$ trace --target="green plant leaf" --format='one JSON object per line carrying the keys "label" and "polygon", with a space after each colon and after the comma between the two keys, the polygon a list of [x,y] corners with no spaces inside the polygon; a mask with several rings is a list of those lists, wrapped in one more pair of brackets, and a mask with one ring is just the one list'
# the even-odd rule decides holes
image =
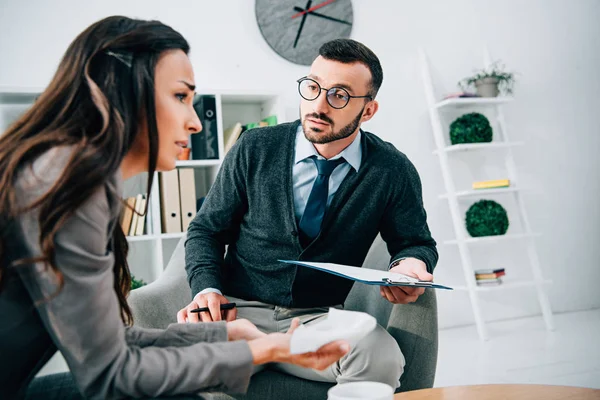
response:
{"label": "green plant leaf", "polygon": [[509,225],[508,215],[505,209],[497,202],[490,200],[480,200],[472,205],[467,211],[465,220],[467,232],[473,237],[480,237],[487,236],[502,235],[507,232]]}
{"label": "green plant leaf", "polygon": [[136,279],[132,274],[131,279],[131,290],[133,290],[141,287],[146,285],[147,283],[144,281],[140,279]]}
{"label": "green plant leaf", "polygon": [[450,128],[450,139],[452,145],[464,143],[471,143],[492,142],[493,131],[488,119],[482,114],[473,112],[473,113],[464,114],[451,123]]}

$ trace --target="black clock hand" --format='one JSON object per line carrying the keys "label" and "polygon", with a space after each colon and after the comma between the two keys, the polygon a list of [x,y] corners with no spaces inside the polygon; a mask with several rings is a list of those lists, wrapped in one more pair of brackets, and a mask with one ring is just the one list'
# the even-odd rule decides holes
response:
{"label": "black clock hand", "polygon": [[[307,14],[309,14],[322,18],[336,22],[343,23],[341,24],[353,25],[350,22],[335,18],[312,11],[308,11]],[[294,10],[300,12],[305,11],[305,10],[299,7],[294,7]]]}
{"label": "black clock hand", "polygon": [[[303,16],[302,14],[302,19],[297,35],[295,39],[294,46],[292,47],[296,48],[297,44],[301,34],[307,15],[308,14],[304,14]],[[308,2],[305,9],[307,10],[311,8],[310,7],[312,2],[312,0],[308,0]]]}

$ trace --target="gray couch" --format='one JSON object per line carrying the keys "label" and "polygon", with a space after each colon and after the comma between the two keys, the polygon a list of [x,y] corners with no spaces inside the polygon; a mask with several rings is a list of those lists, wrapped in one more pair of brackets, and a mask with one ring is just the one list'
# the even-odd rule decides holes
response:
{"label": "gray couch", "polygon": [[[380,296],[378,287],[355,283],[345,305],[346,309],[364,311],[375,317],[379,323],[396,339],[406,359],[406,366],[401,381],[400,391],[407,391],[433,387],[436,368],[438,345],[437,312],[435,290],[428,289],[416,303],[408,305],[392,305]],[[163,274],[153,283],[133,291],[128,300],[133,311],[135,324],[142,327],[163,328],[176,321],[176,313],[191,301],[191,292],[186,279],[184,255],[185,236],[179,242]],[[304,380],[268,369],[253,376],[248,392],[244,395],[235,397],[242,399],[325,399],[331,384]],[[389,256],[384,242],[378,237],[371,248],[364,264],[365,267],[385,270],[388,266]],[[215,398],[224,399],[232,399],[228,395],[218,394]]]}

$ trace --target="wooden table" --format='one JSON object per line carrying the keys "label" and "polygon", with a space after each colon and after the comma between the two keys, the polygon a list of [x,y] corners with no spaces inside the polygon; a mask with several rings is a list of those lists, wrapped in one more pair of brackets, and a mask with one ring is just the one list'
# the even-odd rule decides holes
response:
{"label": "wooden table", "polygon": [[549,400],[600,400],[600,390],[576,387],[545,385],[509,384],[491,384],[487,385],[461,386],[437,388],[420,390],[396,394],[394,400],[475,400],[486,400],[509,399],[528,400],[532,399]]}

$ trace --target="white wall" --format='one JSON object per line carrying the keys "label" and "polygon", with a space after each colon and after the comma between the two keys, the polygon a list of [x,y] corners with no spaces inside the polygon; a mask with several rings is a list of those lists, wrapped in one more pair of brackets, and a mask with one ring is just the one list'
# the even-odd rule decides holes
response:
{"label": "white wall", "polygon": [[[523,140],[528,144],[514,153],[523,184],[535,189],[525,197],[533,229],[544,234],[536,241],[545,275],[556,282],[549,290],[554,311],[586,309],[600,306],[596,285],[600,278],[600,209],[597,198],[600,193],[600,162],[594,155],[600,148],[600,137],[597,126],[600,107],[600,51],[598,47],[600,2],[593,0],[507,0],[502,2],[487,0],[433,1],[353,0],[355,20],[352,37],[370,46],[381,58],[385,76],[379,99],[381,107],[379,114],[365,128],[393,143],[414,161],[423,179],[425,201],[433,234],[439,242],[452,237],[448,205],[436,196],[444,190],[438,159],[431,154],[434,148],[417,55],[417,46],[423,46],[432,61],[434,73],[449,92],[457,89],[454,83],[482,64],[482,46],[488,45],[493,57],[502,59],[509,68],[520,72],[515,102],[506,108],[506,116],[515,140]],[[177,29],[190,41],[198,85],[203,88],[280,90],[288,95],[286,107],[290,119],[297,116],[296,79],[304,75],[308,68],[291,64],[277,56],[262,39],[254,18],[254,2],[249,0],[141,1],[45,1],[3,0],[0,9],[0,86],[43,86],[48,83],[62,54],[71,40],[90,23],[112,14],[159,19]],[[518,290],[483,296],[483,309],[487,319],[532,315],[539,312],[534,295]],[[473,322],[466,293],[440,293],[440,323],[443,327]],[[439,279],[454,280],[451,274],[461,274],[456,249],[440,246]],[[561,283],[573,278],[577,283]]]}

